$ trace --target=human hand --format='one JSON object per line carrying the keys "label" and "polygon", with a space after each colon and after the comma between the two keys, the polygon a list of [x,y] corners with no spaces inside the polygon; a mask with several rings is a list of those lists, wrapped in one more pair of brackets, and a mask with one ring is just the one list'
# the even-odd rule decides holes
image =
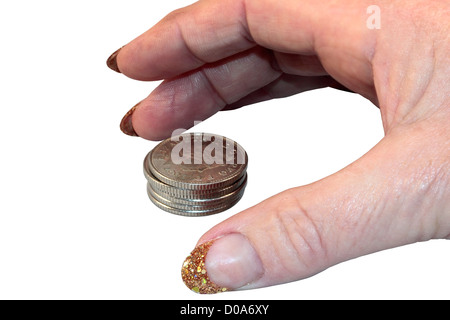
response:
{"label": "human hand", "polygon": [[386,136],[367,154],[341,171],[310,185],[287,190],[219,224],[202,236],[192,254],[203,253],[206,257],[205,266],[210,280],[201,288],[200,292],[215,292],[224,289],[245,289],[262,287],[302,279],[343,261],[384,249],[436,238],[450,238],[450,99],[450,27],[448,2],[431,0],[397,1],[380,0],[377,4],[381,10],[381,28],[374,30],[367,27],[369,1],[354,0],[325,2],[289,0],[202,0],[190,6],[173,12],[152,28],[114,54],[108,61],[111,67],[134,79],[145,80],[167,79],[123,118],[122,129],[127,133],[154,140],[166,138],[176,129],[191,127],[195,121],[204,120],[220,110],[231,109],[274,98],[284,97],[304,91],[327,86],[349,89],[367,98],[380,108]]}

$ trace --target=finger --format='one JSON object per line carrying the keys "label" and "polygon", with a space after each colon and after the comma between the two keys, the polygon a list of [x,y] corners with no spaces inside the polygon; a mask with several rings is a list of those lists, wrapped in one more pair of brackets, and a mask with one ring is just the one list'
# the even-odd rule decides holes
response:
{"label": "finger", "polygon": [[187,7],[172,12],[152,28],[122,48],[116,58],[118,67],[122,73],[132,78],[142,80],[157,80],[171,78],[181,74],[199,68],[205,64],[218,61],[256,46],[247,32],[243,1],[225,0],[223,1],[199,1]]}
{"label": "finger", "polygon": [[[450,220],[444,221],[439,216],[445,208],[439,206],[449,194],[449,188],[443,195],[440,187],[446,180],[442,165],[448,164],[444,154],[434,151],[442,141],[430,147],[428,139],[423,139],[424,130],[409,129],[405,131],[394,133],[384,139],[365,156],[345,169],[314,184],[285,191],[251,208],[236,215],[214,227],[203,236],[182,269],[183,278],[189,288],[194,288],[201,293],[221,292],[223,287],[229,290],[258,288],[306,278],[346,260],[381,250],[428,239],[444,237],[449,234]],[[197,282],[194,276],[198,263],[205,270]],[[417,163],[410,163],[411,158],[416,159]],[[410,165],[399,166],[402,162]]]}
{"label": "finger", "polygon": [[260,89],[253,92],[241,99],[224,107],[222,110],[233,110],[245,106],[268,100],[287,97],[293,95],[303,92],[321,88],[330,87],[348,91],[344,87],[328,76],[322,76],[306,77],[284,74],[271,83]]}
{"label": "finger", "polygon": [[228,105],[237,101],[272,82],[280,76],[281,72],[273,68],[273,56],[271,51],[258,47],[213,64],[209,64],[195,71],[164,82],[136,107],[131,117],[128,115],[135,132],[141,137],[153,140],[158,140],[168,137],[176,129],[193,127],[195,121],[202,121],[214,114]]}
{"label": "finger", "polygon": [[316,55],[309,55],[289,54],[285,53],[275,52],[274,55],[278,65],[281,70],[285,73],[293,75],[306,76],[323,76],[328,75],[322,64],[319,59]]}
{"label": "finger", "polygon": [[[166,83],[127,113],[121,123],[122,131],[130,135],[138,135],[133,127],[138,127],[141,137],[157,140],[165,138],[174,130],[180,128],[189,129],[197,121],[203,120],[220,110],[233,110],[248,105],[273,99],[286,97],[303,92],[326,87],[352,92],[328,76],[303,77],[284,74],[276,78],[278,74],[276,71],[267,78],[262,77],[263,73],[259,73],[260,68],[254,68],[250,65],[251,75],[243,74],[246,81],[243,85],[238,86],[239,90],[233,91],[235,86],[219,87],[220,79],[216,79],[213,84],[225,99],[210,97],[211,93],[216,93],[215,89],[209,91],[207,87],[202,88],[207,92],[195,91],[189,91],[182,87],[177,87],[179,79]],[[159,104],[172,101],[173,97],[157,97],[164,94],[164,90],[170,90],[168,96],[180,91],[188,92],[183,103],[185,109],[184,113],[178,112],[179,118],[173,115],[170,107],[162,108]],[[275,78],[272,82],[260,88],[250,87],[244,84],[253,77],[259,78],[254,84],[258,86]],[[267,54],[267,64],[271,54]],[[240,73],[245,69],[239,68]],[[139,106],[140,112],[135,111]],[[258,71],[257,75],[252,71]],[[195,72],[191,77],[195,78]],[[219,72],[221,76],[225,74]],[[187,83],[182,80],[182,84]],[[247,91],[251,93],[245,95]]]}
{"label": "finger", "polygon": [[[218,64],[211,65],[184,77],[165,82],[146,99],[132,109],[124,118],[121,125],[123,131],[129,134],[139,132],[140,136],[149,139],[157,140],[167,137],[176,129],[183,128],[187,129],[193,126],[194,122],[203,120],[220,110],[231,110],[247,105],[271,99],[285,97],[306,91],[327,87],[348,90],[329,76],[303,77],[284,74],[280,75],[278,68],[273,69],[272,53],[259,47],[250,51],[223,61]],[[173,113],[173,105],[179,106],[177,112]]]}
{"label": "finger", "polygon": [[[188,7],[174,11],[152,28],[125,46],[114,57],[116,67],[127,76],[142,80],[153,80],[170,78],[198,68],[207,63],[215,62],[259,45],[281,52],[309,55],[317,54],[329,64],[329,68],[338,74],[348,68],[349,61],[361,61],[357,69],[366,69],[363,74],[369,73],[370,69],[366,52],[371,52],[371,47],[366,44],[373,42],[373,36],[368,36],[365,22],[367,1],[342,3],[322,7],[319,2],[288,0],[279,1],[263,0],[254,1],[232,0],[201,0]],[[340,39],[352,39],[352,41],[338,41]],[[336,64],[334,60],[340,60],[343,64]],[[352,70],[356,69],[354,63]],[[339,39],[335,35],[339,33]],[[350,76],[348,81],[352,82]]]}

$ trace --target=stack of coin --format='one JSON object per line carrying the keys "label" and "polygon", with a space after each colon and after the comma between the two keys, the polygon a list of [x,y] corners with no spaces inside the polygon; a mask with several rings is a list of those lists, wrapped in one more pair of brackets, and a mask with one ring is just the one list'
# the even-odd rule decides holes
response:
{"label": "stack of coin", "polygon": [[227,210],[237,203],[243,195],[247,182],[247,164],[248,158],[244,149],[234,141],[222,136],[204,133],[187,133],[164,140],[153,149],[146,157],[144,161],[144,173],[148,181],[147,190],[149,198],[157,207],[170,213],[188,216],[202,216],[214,214]]}

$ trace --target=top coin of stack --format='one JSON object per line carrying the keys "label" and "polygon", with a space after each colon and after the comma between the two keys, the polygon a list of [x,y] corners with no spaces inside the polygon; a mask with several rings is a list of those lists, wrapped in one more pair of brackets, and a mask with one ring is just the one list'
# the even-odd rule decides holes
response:
{"label": "top coin of stack", "polygon": [[204,133],[187,133],[164,140],[153,149],[146,157],[144,161],[144,173],[148,181],[147,190],[150,200],[161,209],[176,214],[187,216],[203,216],[225,211],[237,203],[243,195],[247,182],[247,166],[248,158],[244,149],[234,141],[219,135]]}

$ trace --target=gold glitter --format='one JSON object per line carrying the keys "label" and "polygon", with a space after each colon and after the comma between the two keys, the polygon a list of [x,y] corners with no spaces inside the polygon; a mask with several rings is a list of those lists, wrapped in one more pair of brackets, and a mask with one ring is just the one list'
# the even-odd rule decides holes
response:
{"label": "gold glitter", "polygon": [[224,292],[228,289],[220,287],[211,281],[208,276],[207,271],[203,266],[205,265],[205,258],[209,249],[214,241],[210,241],[205,243],[204,243],[195,248],[187,258],[183,264],[182,271],[182,278],[187,287],[193,291],[197,293],[204,294],[212,294],[220,292]]}

